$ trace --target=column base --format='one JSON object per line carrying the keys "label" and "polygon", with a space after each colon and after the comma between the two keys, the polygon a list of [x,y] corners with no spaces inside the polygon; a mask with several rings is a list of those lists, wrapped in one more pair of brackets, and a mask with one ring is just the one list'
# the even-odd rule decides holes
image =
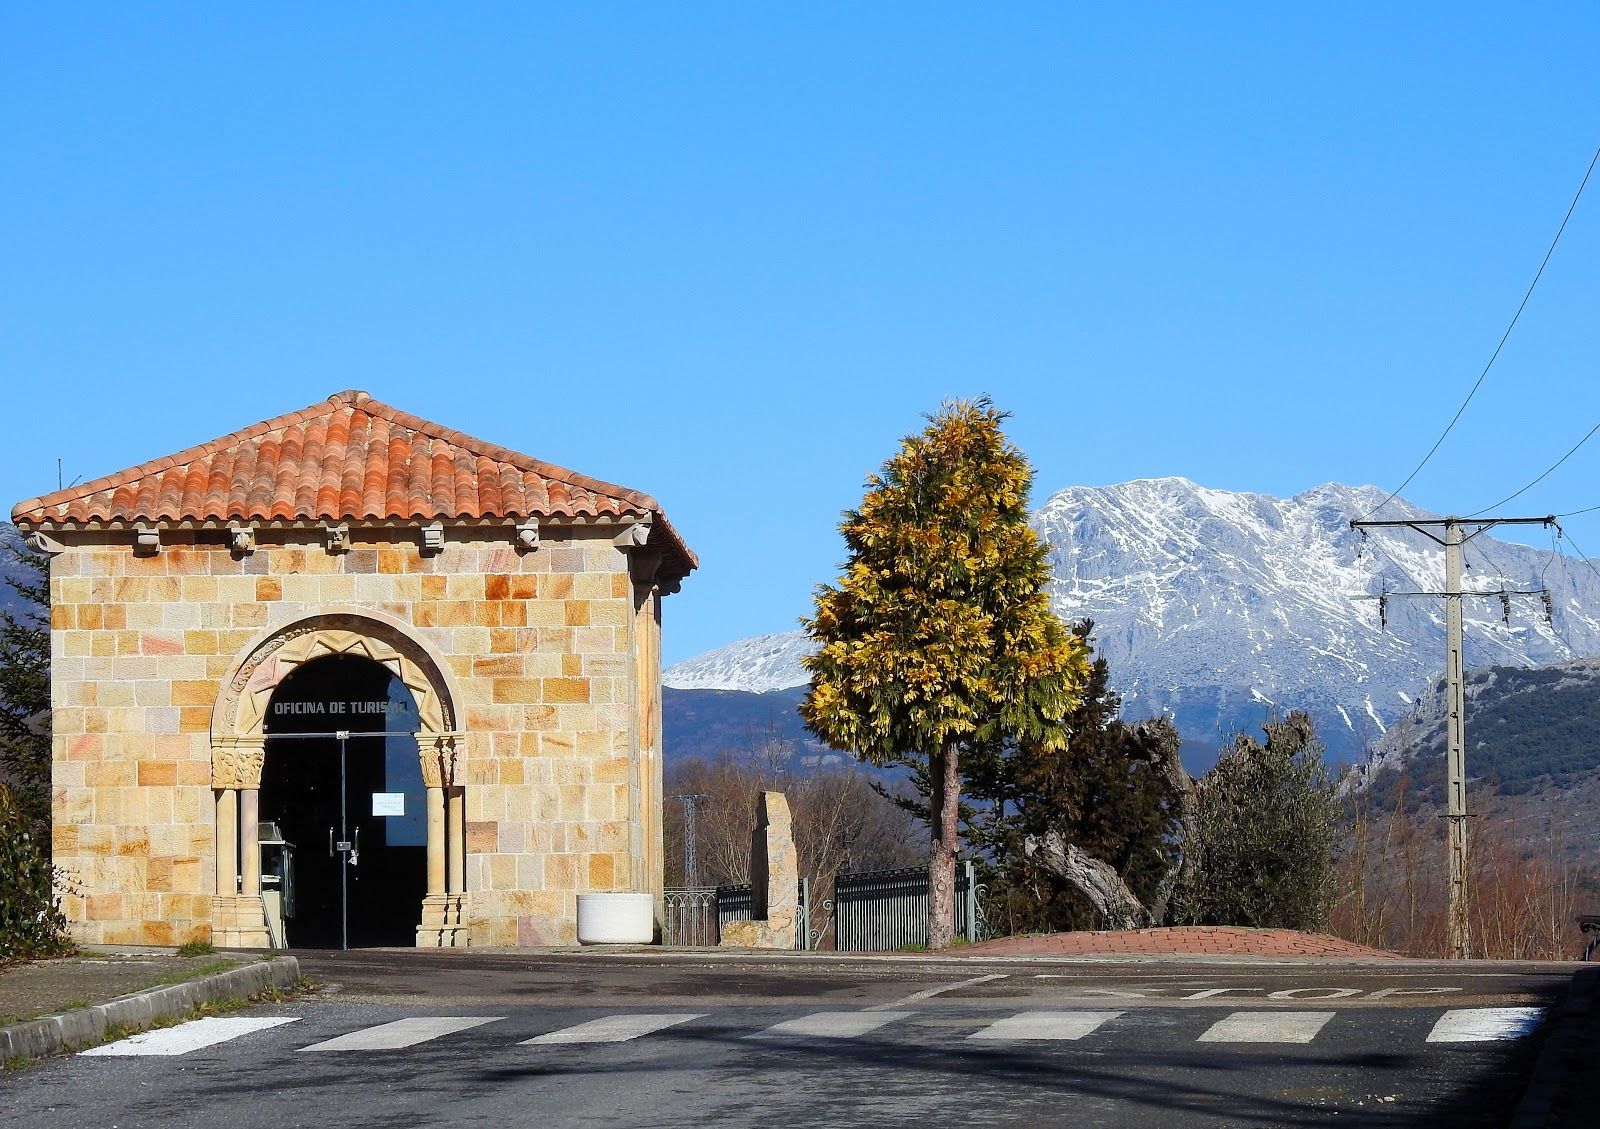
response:
{"label": "column base", "polygon": [[214,895],[211,901],[212,941],[215,946],[226,948],[249,948],[270,949],[271,945],[264,904],[260,895]]}
{"label": "column base", "polygon": [[465,894],[432,894],[425,896],[422,905],[422,918],[416,932],[416,947],[466,947],[469,942]]}

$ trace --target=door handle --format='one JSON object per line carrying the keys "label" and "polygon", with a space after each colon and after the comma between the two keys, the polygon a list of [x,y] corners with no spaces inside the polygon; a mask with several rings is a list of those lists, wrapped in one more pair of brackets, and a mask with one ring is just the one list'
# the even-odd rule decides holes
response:
{"label": "door handle", "polygon": [[335,857],[334,840],[334,832],[330,825],[328,833],[328,849],[330,859]]}
{"label": "door handle", "polygon": [[357,866],[359,858],[359,848],[360,830],[359,826],[355,829],[353,849],[350,854],[349,862],[351,866]]}

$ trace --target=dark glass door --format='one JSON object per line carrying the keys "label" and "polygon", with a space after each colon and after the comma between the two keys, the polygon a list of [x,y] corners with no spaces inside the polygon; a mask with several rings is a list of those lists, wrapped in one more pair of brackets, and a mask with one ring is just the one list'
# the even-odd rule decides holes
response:
{"label": "dark glass door", "polygon": [[276,822],[284,839],[293,844],[295,877],[294,916],[284,921],[291,947],[393,946],[414,944],[425,887],[426,828],[423,789],[414,734],[419,724],[411,692],[385,667],[365,657],[333,656],[310,661],[283,681],[270,702],[261,796],[261,819]]}

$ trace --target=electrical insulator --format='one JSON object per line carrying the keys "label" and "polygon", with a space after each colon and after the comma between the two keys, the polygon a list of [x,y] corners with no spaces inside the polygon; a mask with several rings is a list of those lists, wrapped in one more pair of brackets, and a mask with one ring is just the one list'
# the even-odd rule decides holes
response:
{"label": "electrical insulator", "polygon": [[1510,612],[1510,597],[1508,592],[1503,590],[1498,594],[1502,605],[1502,619],[1504,624],[1509,626]]}
{"label": "electrical insulator", "polygon": [[1547,625],[1553,625],[1553,600],[1551,594],[1548,589],[1543,589],[1540,593],[1544,609],[1544,617]]}
{"label": "electrical insulator", "polygon": [[1387,629],[1387,610],[1388,594],[1385,592],[1379,595],[1378,606],[1380,622],[1380,629],[1386,631]]}

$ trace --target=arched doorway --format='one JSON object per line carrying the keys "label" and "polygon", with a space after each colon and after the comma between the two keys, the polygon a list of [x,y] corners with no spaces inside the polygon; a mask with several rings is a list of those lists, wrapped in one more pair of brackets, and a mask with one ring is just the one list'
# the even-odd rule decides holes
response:
{"label": "arched doorway", "polygon": [[291,948],[413,945],[426,891],[427,816],[424,784],[418,752],[419,707],[411,692],[389,668],[362,654],[325,655],[300,665],[273,690],[264,719],[265,753],[261,775],[259,818],[289,846],[292,865],[279,874],[264,875]]}
{"label": "arched doorway", "polygon": [[[399,801],[403,820],[425,822],[425,896],[411,936],[419,947],[452,947],[469,943],[465,845],[466,736],[455,727],[457,695],[439,657],[401,622],[379,611],[337,607],[266,631],[237,655],[212,711],[212,780],[216,819],[216,893],[212,900],[213,937],[220,946],[259,948],[285,943],[271,917],[272,883],[260,865],[279,829],[272,821],[287,811],[295,789],[309,787],[273,768],[272,813],[263,815],[261,801],[267,741],[279,746],[302,743],[338,751],[344,733],[345,788],[323,782],[315,795],[301,795],[297,804],[323,820],[320,830],[302,824],[296,835],[320,834],[323,864],[328,862],[327,829],[335,829],[335,856],[356,852],[353,820],[374,818],[372,805],[379,768],[370,763],[353,781],[348,767],[356,745],[383,746],[382,787],[388,788],[391,762],[397,780],[410,771],[399,763],[400,748],[412,751],[425,789],[420,803],[407,794]],[[339,822],[328,823],[333,797],[342,800],[349,839],[338,839]],[[329,867],[334,880],[348,884],[348,871],[362,868],[359,854],[355,866]],[[295,910],[308,878],[315,883],[328,877],[297,872]],[[342,666],[326,666],[300,683],[296,676],[334,658],[350,661]],[[314,844],[294,841],[300,863],[311,863]],[[382,927],[382,937],[404,945],[391,920]],[[385,903],[415,911],[416,903],[409,894]],[[374,787],[359,801],[351,789],[363,781]],[[377,836],[363,829],[360,847],[370,849]],[[364,924],[354,927],[351,943],[369,934]],[[294,753],[315,779],[317,765]],[[275,720],[269,715],[279,700],[285,704]],[[375,878],[358,893],[364,895],[378,885]],[[394,810],[393,793],[380,810]],[[348,902],[341,889],[340,920]],[[410,835],[396,830],[395,846]],[[365,922],[384,918],[351,913]],[[301,928],[293,943],[311,935]],[[371,704],[395,701],[397,709]],[[295,682],[280,700],[280,687]]]}

